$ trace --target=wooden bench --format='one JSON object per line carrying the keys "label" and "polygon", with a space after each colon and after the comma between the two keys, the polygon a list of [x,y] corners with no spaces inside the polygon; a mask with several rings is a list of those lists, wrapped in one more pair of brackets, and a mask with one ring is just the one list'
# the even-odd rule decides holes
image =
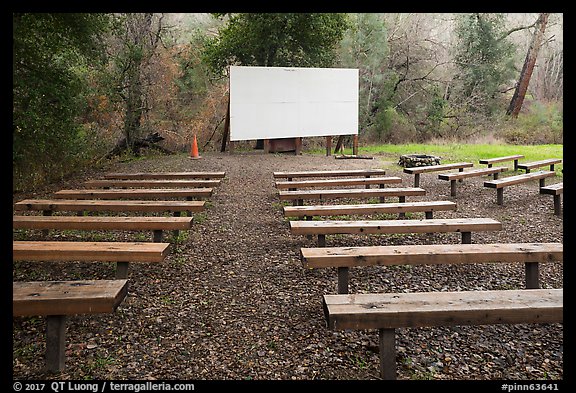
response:
{"label": "wooden bench", "polygon": [[302,205],[304,199],[326,200],[340,198],[350,198],[367,199],[375,197],[379,197],[382,204],[385,197],[398,197],[400,202],[405,202],[406,196],[422,196],[426,194],[426,190],[419,188],[405,188],[392,188],[370,189],[337,189],[315,190],[281,191],[279,191],[279,199],[282,201],[294,200],[296,205]]}
{"label": "wooden bench", "polygon": [[212,188],[220,185],[221,180],[207,179],[209,180],[195,179],[190,180],[184,179],[165,180],[149,179],[137,179],[133,180],[129,179],[97,179],[83,182],[85,186],[95,188],[207,188]]}
{"label": "wooden bench", "polygon": [[456,203],[451,201],[422,201],[418,202],[390,203],[342,205],[320,205],[298,206],[283,206],[284,217],[304,217],[309,220],[316,216],[364,215],[379,214],[404,214],[410,212],[424,212],[427,219],[433,218],[433,212],[450,210],[455,211],[457,207]]}
{"label": "wooden bench", "polygon": [[132,199],[176,198],[185,198],[190,201],[193,198],[203,198],[212,196],[213,188],[174,188],[170,189],[164,188],[157,189],[83,189],[61,190],[54,193],[54,198],[73,199],[91,199],[95,198],[106,199],[119,199],[123,198]]}
{"label": "wooden bench", "polygon": [[473,166],[473,163],[465,162],[457,162],[459,163],[454,163],[438,165],[424,166],[404,168],[404,173],[410,174],[414,174],[414,187],[419,187],[420,177],[421,174],[426,173],[455,169],[459,169],[459,171],[463,171],[464,168],[471,167]]}
{"label": "wooden bench", "polygon": [[482,291],[390,293],[373,294],[335,295],[323,295],[323,306],[327,327],[333,330],[358,330],[379,329],[380,375],[382,379],[396,380],[396,356],[395,339],[396,329],[444,326],[473,325],[547,323],[563,323],[563,289],[555,289],[488,290]]}
{"label": "wooden bench", "polygon": [[74,211],[81,215],[86,211],[134,212],[157,213],[171,212],[177,217],[181,212],[196,213],[204,211],[206,201],[180,201],[170,200],[166,201],[156,200],[78,200],[74,199],[70,200],[60,199],[25,199],[14,204],[15,211],[42,211],[44,215],[50,215],[56,211]]}
{"label": "wooden bench", "polygon": [[301,258],[304,268],[331,268],[336,267],[338,271],[338,293],[348,293],[349,268],[354,267],[378,265],[386,266],[399,265],[459,264],[482,263],[513,263],[524,262],[526,271],[526,288],[539,288],[538,262],[561,262],[563,258],[563,243],[497,243],[495,244],[452,244],[381,246],[349,247],[301,248]]}
{"label": "wooden bench", "polygon": [[147,172],[125,173],[108,173],[104,175],[105,178],[110,179],[158,179],[162,180],[171,179],[219,179],[225,178],[225,172]]}
{"label": "wooden bench", "polygon": [[493,175],[493,179],[498,179],[498,174],[505,171],[509,169],[506,167],[491,167],[487,168],[482,168],[456,172],[452,173],[439,174],[438,177],[441,180],[446,180],[450,181],[451,189],[451,196],[456,196],[456,181],[461,180],[465,178],[477,177],[487,175]]}
{"label": "wooden bench", "polygon": [[125,242],[92,242],[70,241],[13,241],[13,261],[63,261],[116,262],[116,278],[123,279],[128,277],[129,263],[156,263],[163,262],[169,253],[171,245],[167,243]]}
{"label": "wooden bench", "polygon": [[512,161],[514,162],[514,171],[518,170],[518,159],[522,159],[526,156],[522,155],[511,155],[509,156],[496,157],[494,158],[480,159],[479,162],[481,164],[487,164],[488,168],[491,168],[494,163],[498,163]]}
{"label": "wooden bench", "polygon": [[366,177],[377,176],[382,176],[386,174],[385,170],[381,169],[360,169],[358,170],[334,170],[312,171],[303,171],[281,172],[273,172],[273,176],[275,179],[282,178],[286,178],[290,181],[294,178],[324,177],[333,177],[362,176]]}
{"label": "wooden bench", "polygon": [[370,185],[379,185],[381,189],[387,184],[401,183],[402,179],[399,177],[391,177],[354,178],[328,179],[321,179],[297,181],[277,181],[275,184],[278,189],[287,189],[296,190],[297,188],[318,187],[327,187],[350,186],[364,185],[366,188],[370,188]]}
{"label": "wooden bench", "polygon": [[65,216],[61,215],[57,216],[33,216],[13,215],[13,229],[27,229],[48,230],[52,229],[63,230],[110,230],[143,231],[150,230],[154,232],[152,238],[154,242],[162,242],[162,237],[163,231],[168,230],[176,231],[175,234],[178,235],[178,231],[191,229],[193,222],[193,217],[151,217],[131,216],[127,217],[111,216],[101,217],[103,216]]}
{"label": "wooden bench", "polygon": [[554,171],[554,165],[562,163],[562,159],[546,159],[544,160],[543,160],[531,162],[526,163],[526,162],[518,164],[518,169],[523,169],[527,172],[525,173],[530,173],[530,170],[536,168],[544,167],[545,166],[549,166],[549,171]]}
{"label": "wooden bench", "polygon": [[556,176],[555,172],[551,171],[539,171],[535,172],[511,176],[496,180],[487,181],[483,182],[485,187],[494,188],[497,190],[497,205],[503,205],[503,194],[504,188],[510,186],[518,184],[535,180],[539,180],[539,186],[540,188],[545,186],[545,178],[552,177]]}
{"label": "wooden bench", "polygon": [[563,193],[563,182],[557,183],[542,187],[540,187],[540,194],[554,195],[553,196],[554,210],[554,214],[558,216],[562,216],[561,207],[561,196]]}
{"label": "wooden bench", "polygon": [[457,218],[453,219],[435,219],[413,220],[384,220],[362,221],[290,221],[291,233],[295,235],[316,235],[318,247],[326,247],[325,235],[344,234],[367,235],[376,234],[421,233],[434,233],[461,232],[462,243],[471,243],[471,235],[472,231],[497,231],[502,230],[502,224],[494,219],[488,218]]}
{"label": "wooden bench", "polygon": [[66,326],[67,316],[83,314],[113,313],[127,295],[128,287],[128,280],[98,280],[13,282],[13,317],[46,316],[46,344],[45,357],[46,367],[49,372],[59,372],[65,370]]}

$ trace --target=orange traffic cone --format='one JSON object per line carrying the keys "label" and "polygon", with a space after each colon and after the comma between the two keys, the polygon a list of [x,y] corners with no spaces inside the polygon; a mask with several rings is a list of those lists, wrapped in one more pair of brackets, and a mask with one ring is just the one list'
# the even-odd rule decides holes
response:
{"label": "orange traffic cone", "polygon": [[193,142],[191,147],[190,158],[193,159],[200,159],[201,157],[199,156],[197,142],[196,135],[194,135],[194,137]]}

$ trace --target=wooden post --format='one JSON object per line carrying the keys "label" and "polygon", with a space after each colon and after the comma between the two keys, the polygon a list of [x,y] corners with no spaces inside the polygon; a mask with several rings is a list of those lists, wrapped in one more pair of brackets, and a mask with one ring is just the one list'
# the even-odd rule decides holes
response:
{"label": "wooden post", "polygon": [[414,174],[414,187],[419,187],[420,178],[420,174],[419,173],[415,173],[417,174]]}
{"label": "wooden post", "polygon": [[270,140],[268,139],[264,139],[263,141],[264,149],[264,153],[266,153],[266,154],[270,152]]}
{"label": "wooden post", "polygon": [[499,205],[503,205],[503,193],[504,189],[502,188],[498,188],[497,191],[497,204]]}
{"label": "wooden post", "polygon": [[162,230],[153,230],[153,242],[162,242],[162,238],[163,232]]}
{"label": "wooden post", "polygon": [[395,329],[391,328],[386,329],[379,329],[379,341],[380,363],[380,374],[382,379],[387,380],[396,380],[396,362],[395,339]]}
{"label": "wooden post", "polygon": [[129,262],[117,262],[116,271],[116,279],[128,279]]}
{"label": "wooden post", "polygon": [[66,324],[66,315],[48,315],[46,318],[46,362],[47,370],[51,372],[58,372],[64,370],[65,364],[65,346]]}
{"label": "wooden post", "polygon": [[301,154],[302,144],[302,137],[296,137],[295,140],[295,155],[299,155]]}
{"label": "wooden post", "polygon": [[327,136],[326,139],[326,156],[330,156],[331,154],[332,142],[332,138],[331,136]]}
{"label": "wooden post", "polygon": [[554,214],[558,216],[561,216],[561,195],[559,194],[555,194],[557,195],[553,195],[554,210]]}
{"label": "wooden post", "polygon": [[430,211],[426,211],[425,214],[425,218],[428,219],[432,219],[433,217],[433,212],[431,209]]}
{"label": "wooden post", "polygon": [[536,289],[540,288],[539,285],[539,266],[538,262],[526,262],[525,265],[526,289]]}
{"label": "wooden post", "polygon": [[325,234],[318,234],[318,239],[317,241],[318,247],[325,247],[326,245],[326,241]]}
{"label": "wooden post", "polygon": [[339,267],[337,268],[338,276],[338,294],[348,294],[349,292],[349,268],[347,267]]}
{"label": "wooden post", "polygon": [[452,180],[450,181],[451,187],[451,196],[455,197],[456,195],[456,189],[457,183],[456,185],[456,180]]}
{"label": "wooden post", "polygon": [[471,232],[462,232],[461,234],[462,244],[471,244]]}
{"label": "wooden post", "polygon": [[353,155],[358,155],[358,136],[357,134],[353,136]]}

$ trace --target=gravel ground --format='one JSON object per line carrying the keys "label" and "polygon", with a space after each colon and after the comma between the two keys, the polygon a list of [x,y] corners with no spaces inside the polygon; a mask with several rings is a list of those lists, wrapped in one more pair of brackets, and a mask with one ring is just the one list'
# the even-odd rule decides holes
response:
{"label": "gravel ground", "polygon": [[[403,177],[402,187],[413,187],[413,177],[394,164],[397,158],[378,154],[374,160],[340,160],[320,155],[265,154],[256,152],[204,153],[201,160],[191,160],[184,154],[111,164],[105,171],[91,173],[51,186],[37,194],[14,195],[14,202],[29,197],[47,197],[59,189],[81,187],[81,181],[98,178],[106,171],[226,171],[226,176],[211,198],[206,211],[196,215],[193,230],[176,238],[168,237],[174,246],[165,263],[131,266],[129,295],[114,313],[68,318],[66,371],[48,375],[43,369],[45,346],[45,320],[39,317],[13,318],[13,379],[39,379],[76,380],[94,379],[139,380],[379,380],[378,336],[376,331],[331,331],[326,328],[322,308],[322,294],[336,293],[335,269],[303,270],[299,257],[300,247],[315,247],[315,241],[291,234],[272,178],[272,171],[387,168],[387,175]],[[529,324],[397,329],[397,372],[399,380],[563,380],[563,324]],[[537,182],[505,188],[503,206],[496,205],[496,191],[482,186],[483,178],[467,179],[458,185],[457,197],[450,197],[450,182],[438,180],[436,174],[423,174],[420,183],[428,195],[407,200],[456,200],[458,211],[436,212],[434,218],[490,217],[503,222],[503,231],[472,233],[472,243],[563,242],[563,218],[554,215],[551,195],[539,195]],[[371,267],[350,269],[350,293],[515,289],[524,287],[524,267],[520,264],[484,264],[459,266]],[[105,263],[44,263],[22,262],[13,264],[13,280],[82,279],[114,279],[114,265]],[[459,233],[367,236],[327,236],[327,246],[461,243]],[[149,241],[150,233],[53,231],[46,237],[39,231],[14,231],[14,239],[104,240]],[[541,287],[563,288],[563,264],[541,264]],[[556,177],[545,184],[562,181]],[[327,203],[354,203],[340,200]],[[408,217],[421,218],[418,212]]]}

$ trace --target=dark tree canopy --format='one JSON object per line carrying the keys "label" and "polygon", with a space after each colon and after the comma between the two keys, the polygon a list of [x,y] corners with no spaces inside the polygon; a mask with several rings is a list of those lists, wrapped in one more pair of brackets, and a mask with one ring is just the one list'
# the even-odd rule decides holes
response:
{"label": "dark tree canopy", "polygon": [[[336,54],[336,49],[348,26],[346,14],[336,13],[242,13],[231,14],[228,23],[219,31],[219,35],[207,43],[204,55],[204,60],[215,73],[220,74],[230,65],[275,66],[324,67],[333,65]],[[224,14],[214,14],[218,17],[224,17]]]}
{"label": "dark tree canopy", "polygon": [[110,18],[106,14],[42,13],[13,13],[13,163],[16,171],[29,171],[40,177],[60,172],[58,168],[66,163],[73,164],[66,159],[74,155],[79,131],[77,118],[83,107],[82,92],[86,89],[85,76],[88,67],[87,58],[93,68],[104,52],[101,37],[105,32]]}

